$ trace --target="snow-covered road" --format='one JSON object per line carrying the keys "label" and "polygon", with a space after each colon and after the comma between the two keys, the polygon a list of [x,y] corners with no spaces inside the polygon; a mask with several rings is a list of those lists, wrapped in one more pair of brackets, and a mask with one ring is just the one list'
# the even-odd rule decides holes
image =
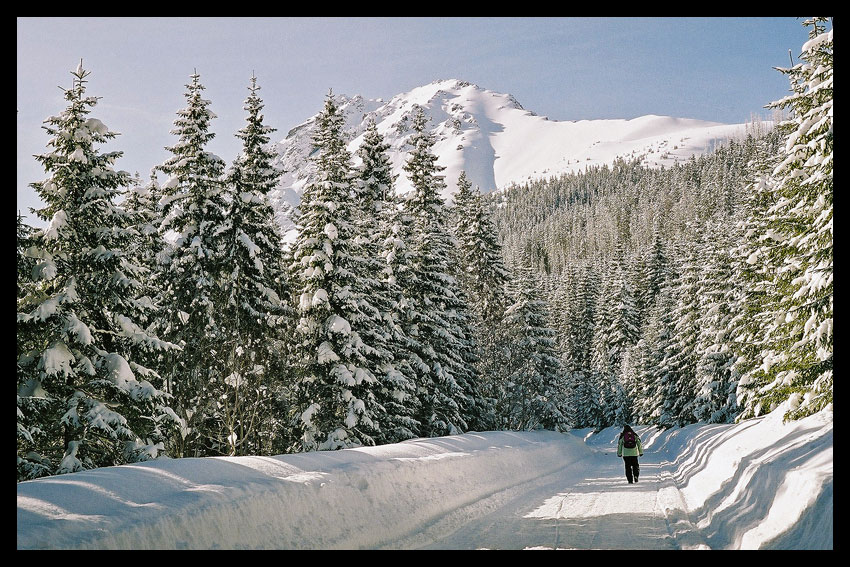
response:
{"label": "snow-covered road", "polygon": [[687,520],[682,497],[672,481],[671,464],[654,453],[641,458],[641,481],[636,484],[627,484],[622,460],[611,449],[603,449],[550,475],[520,484],[478,500],[467,506],[437,518],[426,528],[394,542],[391,548],[464,549],[676,549],[703,546],[695,527]]}
{"label": "snow-covered road", "polygon": [[833,413],[826,412],[785,425],[780,412],[734,425],[700,424],[666,430],[636,426],[644,445],[639,484],[627,485],[622,460],[614,455],[618,430],[555,432],[486,432],[411,441],[386,446],[274,456],[165,459],[51,477],[17,484],[17,548],[22,549],[688,549],[832,549],[833,514]]}

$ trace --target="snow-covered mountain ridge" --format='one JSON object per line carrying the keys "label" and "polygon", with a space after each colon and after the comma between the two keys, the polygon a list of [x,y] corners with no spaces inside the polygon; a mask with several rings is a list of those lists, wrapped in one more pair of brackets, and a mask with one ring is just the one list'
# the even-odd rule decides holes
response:
{"label": "snow-covered mountain ridge", "polygon": [[[454,193],[458,176],[463,169],[473,185],[487,192],[532,180],[581,171],[590,166],[614,163],[617,158],[638,159],[650,167],[669,165],[709,151],[717,144],[746,134],[748,124],[724,124],[691,119],[652,115],[630,119],[556,121],[527,110],[511,95],[490,91],[468,82],[452,79],[433,82],[387,100],[332,94],[343,116],[351,154],[360,146],[368,117],[374,117],[378,130],[390,146],[390,157],[397,180],[397,191],[404,192],[410,188],[402,167],[408,157],[412,112],[417,104],[423,107],[436,141],[434,148],[447,182],[446,199]],[[317,114],[291,130],[276,146],[280,157],[277,163],[285,172],[275,199],[279,216],[298,203],[302,192],[316,170],[310,159]]]}

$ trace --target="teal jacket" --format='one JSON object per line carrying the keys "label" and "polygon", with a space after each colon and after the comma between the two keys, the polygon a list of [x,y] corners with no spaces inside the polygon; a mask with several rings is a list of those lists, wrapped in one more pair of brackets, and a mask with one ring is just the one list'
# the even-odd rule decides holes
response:
{"label": "teal jacket", "polygon": [[621,433],[618,439],[617,457],[630,456],[642,456],[643,454],[642,443],[640,437],[636,435],[636,446],[633,448],[625,448],[623,445],[623,438]]}

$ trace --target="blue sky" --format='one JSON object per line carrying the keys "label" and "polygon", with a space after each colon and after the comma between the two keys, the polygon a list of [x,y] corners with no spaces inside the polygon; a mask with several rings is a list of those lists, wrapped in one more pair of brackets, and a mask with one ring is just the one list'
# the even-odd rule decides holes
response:
{"label": "blue sky", "polygon": [[65,109],[61,88],[71,87],[71,74],[81,59],[90,73],[87,93],[102,98],[91,114],[122,134],[105,149],[125,152],[117,167],[148,178],[150,169],[169,157],[164,147],[177,140],[170,132],[177,111],[185,106],[184,90],[194,69],[198,71],[217,118],[210,126],[216,137],[208,148],[231,164],[240,148],[235,133],[244,123],[243,103],[252,72],[257,76],[265,106],[266,124],[278,129],[272,139],[284,139],[288,130],[320,111],[327,91],[384,99],[439,79],[462,79],[494,91],[510,93],[527,109],[555,120],[626,118],[654,114],[732,123],[747,122],[753,114],[770,115],[763,106],[788,94],[789,80],[773,67],[789,65],[789,49],[796,59],[808,31],[795,17],[699,18],[507,18],[438,18],[17,18],[17,207],[32,224],[39,224],[27,209],[40,204],[28,184],[47,177],[32,155],[45,151],[48,135],[40,128],[44,119]]}

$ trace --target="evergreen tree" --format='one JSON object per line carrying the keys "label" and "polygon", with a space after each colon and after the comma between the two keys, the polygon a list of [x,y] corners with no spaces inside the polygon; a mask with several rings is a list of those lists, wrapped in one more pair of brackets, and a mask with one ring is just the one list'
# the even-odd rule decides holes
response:
{"label": "evergreen tree", "polygon": [[[652,415],[651,403],[654,395],[653,370],[654,370],[652,346],[648,340],[642,336],[635,345],[628,350],[622,364],[622,374],[627,397],[630,401],[626,418],[627,422],[646,424],[651,423]],[[648,324],[645,328],[650,328]]]}
{"label": "evergreen tree", "polygon": [[50,225],[34,237],[26,256],[36,261],[31,273],[35,283],[26,293],[18,293],[18,334],[26,339],[18,341],[18,480],[149,459],[158,456],[170,426],[177,419],[168,404],[168,396],[156,387],[161,381],[156,371],[137,362],[141,352],[171,349],[175,347],[144,331],[135,321],[143,306],[138,299],[142,272],[129,251],[134,234],[126,212],[114,202],[130,182],[129,174],[112,169],[121,152],[100,153],[96,147],[118,136],[99,120],[89,116],[98,98],[86,95],[87,72],[81,63],[73,73],[73,87],[64,93],[69,105],[63,113],[46,119],[44,129],[51,136],[48,153],[35,156],[49,175],[45,181],[31,184],[46,205],[36,213]]}
{"label": "evergreen tree", "polygon": [[566,279],[561,282],[561,293],[567,293],[567,305],[560,311],[563,321],[560,349],[562,360],[568,376],[570,407],[570,419],[574,427],[602,428],[602,411],[597,372],[593,370],[592,359],[595,318],[598,297],[599,273],[592,264],[581,266],[570,266],[566,274]]}
{"label": "evergreen tree", "polygon": [[503,326],[503,318],[509,302],[506,290],[511,277],[503,262],[501,248],[489,213],[485,208],[480,190],[473,192],[464,170],[458,178],[458,189],[454,196],[454,233],[457,241],[458,271],[459,282],[468,298],[474,323],[475,339],[478,349],[478,370],[481,377],[481,395],[490,400],[495,400],[502,396],[501,390],[504,386],[504,347],[506,330]]}
{"label": "evergreen tree", "polygon": [[133,232],[129,251],[143,270],[140,279],[144,295],[142,299],[149,307],[142,315],[141,324],[152,326],[161,314],[162,306],[154,302],[158,295],[156,288],[160,270],[160,256],[164,243],[157,229],[159,222],[158,205],[159,187],[153,170],[150,181],[144,185],[137,174],[122,204],[128,216],[129,227]]}
{"label": "evergreen tree", "polygon": [[672,423],[679,426],[694,422],[693,406],[696,395],[696,368],[698,361],[697,343],[699,335],[699,283],[702,249],[704,242],[702,227],[694,226],[692,231],[695,235],[694,241],[681,243],[682,251],[677,254],[680,264],[677,273],[675,292],[676,304],[673,313],[674,326],[672,342],[668,347],[663,364],[668,373],[666,382],[662,423],[667,426]]}
{"label": "evergreen tree", "polygon": [[221,324],[226,336],[222,345],[225,364],[225,379],[217,383],[219,407],[218,441],[232,455],[258,453],[262,437],[272,435],[273,429],[270,404],[274,381],[282,378],[270,375],[273,359],[281,355],[274,349],[279,345],[276,339],[288,333],[292,323],[291,310],[282,298],[287,286],[281,262],[281,238],[268,197],[282,175],[273,165],[275,155],[269,148],[270,134],[276,130],[263,124],[263,103],[258,94],[260,88],[253,76],[244,108],[248,113],[246,124],[236,135],[242,142],[242,150],[229,173],[228,184],[231,195],[223,234],[222,295],[225,316]]}
{"label": "evergreen tree", "polygon": [[696,420],[715,423],[732,422],[738,411],[735,395],[738,377],[734,365],[737,356],[732,349],[729,332],[737,283],[734,277],[732,260],[730,254],[729,232],[717,223],[709,223],[707,227],[707,247],[698,289],[699,305],[698,325],[699,333],[695,352],[699,358],[696,369],[696,396],[693,413]]}
{"label": "evergreen tree", "polygon": [[[51,462],[33,451],[22,456],[21,446],[32,446],[37,443],[33,436],[43,430],[35,417],[47,406],[47,399],[41,396],[21,395],[20,387],[24,372],[21,354],[37,349],[41,338],[34,326],[22,324],[19,320],[17,327],[16,342],[18,387],[17,406],[18,480],[34,478],[51,474],[52,470]],[[37,243],[34,238],[36,230],[24,222],[24,217],[18,212],[16,229],[17,289],[16,297],[18,308],[39,302],[40,291],[34,278],[34,270],[37,265],[37,250],[33,248]]]}
{"label": "evergreen tree", "polygon": [[649,385],[638,411],[642,415],[647,416],[651,423],[667,428],[678,424],[679,406],[679,388],[680,379],[678,361],[678,349],[675,313],[678,304],[676,291],[678,287],[678,274],[674,274],[666,285],[660,289],[646,328],[646,339],[649,343],[651,371],[649,375]]}
{"label": "evergreen tree", "polygon": [[294,350],[297,379],[295,394],[296,425],[300,450],[328,450],[374,443],[380,425],[374,418],[382,412],[373,391],[379,381],[372,371],[375,346],[365,343],[372,337],[374,306],[359,292],[357,280],[362,271],[362,252],[357,233],[354,180],[342,130],[342,118],[330,93],[318,120],[319,128],[314,139],[317,152],[314,158],[318,172],[318,179],[306,187],[301,202],[298,223],[299,233],[293,247],[294,285],[300,319],[296,329],[297,341]]}
{"label": "evergreen tree", "polygon": [[665,245],[660,226],[660,222],[656,222],[653,229],[652,245],[643,264],[643,268],[640,279],[642,284],[636,295],[636,300],[641,322],[645,321],[648,313],[654,303],[655,299],[668,276],[669,264],[668,255],[665,249]]}
{"label": "evergreen tree", "polygon": [[628,401],[622,380],[622,359],[626,352],[637,342],[639,330],[634,296],[621,245],[619,246],[613,260],[609,265],[602,291],[598,297],[596,311],[598,315],[594,331],[592,365],[601,380],[599,388],[603,410],[603,426],[619,425],[625,422],[628,414]]}
{"label": "evergreen tree", "polygon": [[773,296],[775,268],[762,253],[767,228],[765,211],[777,201],[769,183],[770,173],[778,162],[779,148],[778,139],[763,138],[759,142],[753,157],[748,164],[751,179],[746,188],[746,194],[736,212],[735,235],[738,242],[733,254],[735,279],[741,283],[734,301],[733,316],[729,323],[729,332],[737,355],[734,370],[740,378],[736,394],[739,409],[748,407],[756,392],[746,384],[755,370],[762,365],[762,346],[763,328],[769,324],[768,300]]}
{"label": "evergreen tree", "polygon": [[156,272],[157,256],[162,251],[162,244],[158,229],[160,219],[158,213],[158,203],[160,192],[154,169],[150,173],[150,180],[145,185],[137,172],[122,205],[131,218],[131,223],[136,232],[133,244],[135,253],[139,260],[150,273],[148,279],[152,280]]}
{"label": "evergreen tree", "polygon": [[422,362],[418,379],[421,404],[418,417],[424,437],[460,433],[469,428],[469,421],[480,418],[474,361],[474,346],[467,305],[450,264],[453,254],[453,246],[446,208],[441,196],[445,187],[433,148],[434,138],[426,128],[426,120],[422,107],[417,107],[413,119],[412,150],[404,168],[413,187],[412,195],[405,202],[412,224],[413,268],[416,274],[415,288],[405,290],[416,306],[415,318],[409,323],[408,334],[416,339],[420,348],[418,355]]}
{"label": "evergreen tree", "polygon": [[831,404],[833,395],[832,315],[833,307],[833,100],[833,33],[826,18],[814,18],[804,23],[810,27],[809,40],[802,46],[801,63],[780,71],[789,76],[792,94],[770,105],[777,108],[791,108],[793,116],[780,126],[786,137],[785,151],[769,182],[776,201],[766,212],[767,236],[757,254],[775,269],[775,276],[766,301],[768,321],[762,336],[762,364],[747,374],[744,380],[748,397],[745,401],[745,417],[770,411],[783,401],[791,400],[785,418],[795,419],[809,415]]}
{"label": "evergreen tree", "polygon": [[506,381],[503,397],[499,401],[499,413],[507,429],[528,430],[540,427],[548,429],[567,427],[567,420],[564,414],[566,406],[560,361],[555,350],[556,344],[555,331],[549,327],[547,309],[530,268],[522,268],[514,271],[517,275],[513,285],[513,303],[505,313],[506,336],[509,353],[507,358]]}
{"label": "evergreen tree", "polygon": [[169,177],[162,185],[160,234],[167,240],[161,256],[163,263],[159,285],[162,294],[159,303],[167,307],[159,324],[162,336],[184,347],[181,353],[168,359],[168,391],[175,396],[178,412],[187,425],[174,440],[177,456],[198,456],[223,453],[216,438],[218,398],[212,391],[216,382],[224,379],[226,351],[222,347],[226,340],[221,290],[225,225],[229,205],[224,181],[224,161],[204,148],[216,135],[208,130],[215,115],[209,108],[210,101],[201,97],[204,88],[195,72],[186,90],[187,107],[177,112],[173,133],[178,137],[177,143],[167,148],[173,155],[157,168]]}
{"label": "evergreen tree", "polygon": [[409,338],[403,332],[404,300],[397,275],[405,261],[404,241],[399,224],[399,205],[395,195],[392,167],[387,152],[388,146],[372,118],[368,123],[358,154],[362,161],[356,182],[359,199],[358,231],[362,239],[364,273],[360,274],[358,281],[363,293],[368,295],[378,311],[379,339],[383,347],[375,352],[373,373],[379,378],[379,386],[374,390],[384,414],[378,417],[381,427],[377,442],[382,443],[399,442],[416,436],[420,426],[413,416],[416,410],[416,358],[412,351]]}

